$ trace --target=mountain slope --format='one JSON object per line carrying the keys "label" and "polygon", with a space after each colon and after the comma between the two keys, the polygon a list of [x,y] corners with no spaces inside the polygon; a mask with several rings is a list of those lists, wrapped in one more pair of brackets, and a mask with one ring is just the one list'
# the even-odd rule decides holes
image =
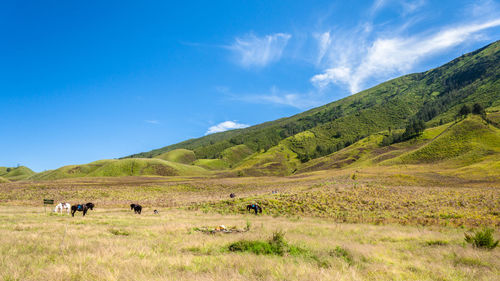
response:
{"label": "mountain slope", "polygon": [[485,108],[500,106],[500,42],[495,42],[483,48],[460,57],[440,67],[421,73],[412,74],[394,79],[338,101],[289,117],[243,129],[229,131],[189,140],[148,152],[136,154],[129,157],[154,157],[162,153],[181,148],[192,150],[198,159],[218,159],[227,148],[243,144],[255,152],[267,151],[274,146],[279,145],[295,153],[297,158],[304,162],[335,152],[371,134],[385,130],[403,128],[413,119],[423,120],[432,126],[452,121],[460,107],[465,104],[479,103]]}

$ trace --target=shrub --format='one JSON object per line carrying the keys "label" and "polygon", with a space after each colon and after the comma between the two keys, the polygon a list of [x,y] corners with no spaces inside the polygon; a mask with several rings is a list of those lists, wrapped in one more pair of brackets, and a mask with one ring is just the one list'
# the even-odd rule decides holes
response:
{"label": "shrub", "polygon": [[474,232],[467,232],[463,235],[465,235],[465,240],[467,243],[471,243],[475,248],[481,248],[492,249],[496,247],[498,245],[499,241],[495,241],[493,237],[493,234],[494,230],[489,228],[485,228],[482,230],[478,230]]}
{"label": "shrub", "polygon": [[289,251],[288,245],[284,238],[284,233],[280,231],[274,233],[272,238],[267,241],[255,240],[251,241],[243,240],[235,242],[229,245],[228,250],[234,252],[250,252],[255,254],[274,255],[283,255],[284,253]]}
{"label": "shrub", "polygon": [[352,265],[353,261],[352,256],[349,252],[349,251],[339,246],[337,246],[334,250],[330,252],[331,257],[332,256],[335,256],[343,259],[347,264]]}

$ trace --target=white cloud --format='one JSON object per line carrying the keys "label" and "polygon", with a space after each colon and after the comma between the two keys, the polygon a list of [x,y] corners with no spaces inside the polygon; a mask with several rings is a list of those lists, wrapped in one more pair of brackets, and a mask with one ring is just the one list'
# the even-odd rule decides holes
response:
{"label": "white cloud", "polygon": [[160,122],[159,120],[145,120],[146,123],[153,124],[157,125],[161,123]]}
{"label": "white cloud", "polygon": [[279,60],[281,58],[283,51],[291,37],[291,34],[281,33],[276,33],[271,35],[267,35],[263,37],[258,37],[253,34],[249,34],[240,38],[236,38],[234,43],[226,47],[232,51],[237,57],[238,62],[245,67],[256,66],[265,66],[272,62]]}
{"label": "white cloud", "polygon": [[[477,32],[493,27],[500,26],[500,18],[480,23],[475,23],[454,27],[447,28],[429,35],[423,34],[407,37],[398,36],[377,38],[368,43],[367,36],[351,37],[357,39],[347,40],[342,36],[330,44],[328,66],[323,73],[313,76],[310,80],[317,88],[322,89],[332,83],[347,85],[351,93],[355,93],[363,89],[364,83],[371,78],[385,78],[410,71],[416,64],[430,56],[446,50],[474,38]],[[324,41],[318,40],[318,45],[322,45]],[[326,56],[319,52],[318,56]]]}
{"label": "white cloud", "polygon": [[237,123],[233,121],[225,121],[213,126],[211,126],[207,131],[205,134],[206,135],[221,132],[228,131],[226,130],[239,129],[249,127],[249,125]]}

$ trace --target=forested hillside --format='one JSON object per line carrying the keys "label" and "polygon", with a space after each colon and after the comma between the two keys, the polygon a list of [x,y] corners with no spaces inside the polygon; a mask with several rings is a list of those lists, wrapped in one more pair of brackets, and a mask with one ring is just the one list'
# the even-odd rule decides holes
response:
{"label": "forested hillside", "polygon": [[414,122],[426,122],[428,127],[453,121],[460,107],[466,104],[471,106],[477,102],[484,108],[500,106],[500,42],[497,41],[483,48],[462,56],[440,67],[421,73],[412,74],[391,80],[351,96],[288,118],[284,118],[243,129],[228,131],[186,141],[154,150],[129,156],[133,158],[151,158],[172,150],[181,148],[194,151],[196,159],[219,159],[227,148],[243,144],[256,153],[264,152],[279,144],[297,155],[298,159],[303,162],[330,154],[350,145],[364,137],[380,131],[403,129]]}

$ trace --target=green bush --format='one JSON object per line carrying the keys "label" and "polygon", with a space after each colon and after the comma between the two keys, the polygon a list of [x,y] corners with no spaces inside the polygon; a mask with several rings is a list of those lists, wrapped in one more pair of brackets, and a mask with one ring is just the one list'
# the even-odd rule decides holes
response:
{"label": "green bush", "polygon": [[474,232],[466,232],[465,235],[465,240],[467,243],[471,243],[475,248],[481,248],[492,249],[496,247],[498,245],[499,241],[495,241],[493,237],[493,234],[494,230],[489,228],[485,228],[482,230],[478,230]]}
{"label": "green bush", "polygon": [[337,246],[334,250],[330,252],[330,255],[333,256],[338,257],[343,259],[347,264],[352,265],[353,261],[352,255],[349,252],[349,251],[339,246]]}
{"label": "green bush", "polygon": [[283,255],[284,253],[289,251],[288,245],[284,238],[284,233],[280,231],[274,233],[272,238],[267,241],[255,240],[251,241],[245,240],[238,241],[233,243],[229,245],[228,250],[234,252],[249,252],[260,255],[260,254],[267,255]]}

